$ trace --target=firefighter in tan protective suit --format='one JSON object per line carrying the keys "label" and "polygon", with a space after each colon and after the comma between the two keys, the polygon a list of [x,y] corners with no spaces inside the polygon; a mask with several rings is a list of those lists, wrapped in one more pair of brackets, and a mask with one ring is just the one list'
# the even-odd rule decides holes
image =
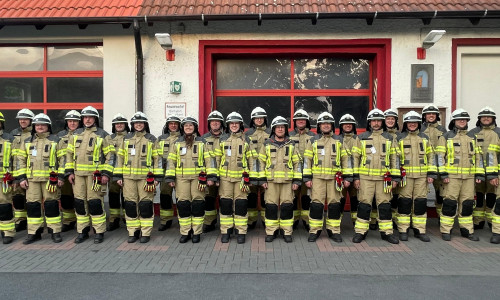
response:
{"label": "firefighter in tan protective suit", "polygon": [[384,116],[382,111],[378,109],[372,109],[367,116],[367,131],[359,135],[359,140],[356,146],[353,147],[352,152],[354,159],[354,173],[359,175],[359,180],[354,180],[355,187],[358,189],[358,197],[359,201],[358,212],[355,228],[355,234],[353,238],[353,243],[359,243],[364,240],[369,227],[371,207],[374,196],[376,200],[378,213],[378,223],[382,239],[394,244],[398,244],[399,240],[397,236],[393,234],[392,213],[390,201],[392,198],[392,188],[396,186],[400,178],[400,168],[397,158],[395,141],[391,135],[385,131]]}
{"label": "firefighter in tan protective suit", "polygon": [[302,179],[302,170],[298,148],[295,142],[290,139],[288,135],[288,121],[284,118],[280,116],[274,118],[271,124],[271,137],[265,141],[263,146],[260,150],[259,157],[266,182],[261,185],[266,191],[267,196],[265,209],[266,235],[265,242],[272,242],[277,236],[279,229],[283,230],[283,237],[286,243],[292,242],[293,222],[293,197],[294,191],[298,190]]}
{"label": "firefighter in tan protective suit", "polygon": [[13,241],[15,234],[15,224],[14,213],[12,203],[12,197],[14,178],[12,171],[13,169],[13,163],[12,144],[14,140],[13,136],[4,132],[5,120],[4,116],[0,111],[0,157],[2,174],[2,190],[0,193],[0,230],[3,242],[3,244],[9,244]]}
{"label": "firefighter in tan protective suit", "polygon": [[434,155],[427,136],[419,131],[421,126],[421,116],[413,110],[404,115],[402,132],[398,137],[399,156],[401,168],[401,177],[398,201],[397,214],[397,224],[399,232],[399,237],[401,241],[408,241],[408,231],[411,225],[415,236],[424,242],[429,242],[430,238],[426,234],[428,182],[430,185],[437,176],[437,168]]}
{"label": "firefighter in tan protective suit", "polygon": [[[66,232],[75,228],[76,222],[76,216],[74,208],[74,200],[73,189],[71,183],[66,179],[63,186],[61,188],[61,205],[63,218],[61,231]],[[60,138],[59,145],[60,152],[63,157],[63,162],[62,166],[64,166],[66,162],[66,153],[69,140],[72,140],[72,137],[75,130],[82,127],[81,120],[81,116],[79,112],[75,110],[70,110],[65,116],[65,129],[58,133],[58,137]]]}
{"label": "firefighter in tan protective suit", "polygon": [[61,233],[62,222],[59,206],[60,194],[60,187],[64,184],[63,163],[64,160],[58,145],[59,139],[56,135],[52,135],[51,122],[50,118],[46,115],[42,113],[37,115],[33,119],[33,125],[32,136],[24,140],[17,155],[17,161],[15,175],[19,181],[22,188],[26,190],[27,206],[28,235],[23,244],[30,244],[41,239],[41,234],[43,231],[44,223],[46,223],[54,243],[58,243],[62,241]]}
{"label": "firefighter in tan protective suit", "polygon": [[[257,164],[255,167],[260,172],[261,167],[258,161],[258,153],[263,144],[270,134],[270,130],[267,126],[267,113],[262,107],[257,107],[252,110],[251,115],[250,129],[244,134],[250,138],[250,150]],[[258,217],[258,205],[259,195],[260,193],[261,215],[261,220],[265,225],[265,195],[264,191],[260,186],[264,181],[262,178],[258,180],[258,185],[253,185],[250,187],[250,191],[248,195],[248,228],[251,229],[255,228]]]}
{"label": "firefighter in tan protective suit", "polygon": [[[17,113],[16,118],[20,126],[9,133],[14,137],[14,141],[12,144],[12,155],[16,157],[17,152],[20,148],[22,142],[27,138],[31,136],[32,128],[32,121],[34,114],[31,110],[24,108]],[[16,185],[13,192],[12,202],[13,201],[15,224],[15,228],[17,232],[27,229],[27,222],[26,199],[26,194],[25,190],[18,185]]]}
{"label": "firefighter in tan protective suit", "polygon": [[[343,145],[351,162],[352,165],[354,165],[352,154],[352,150],[353,146],[357,144],[359,139],[357,135],[357,131],[356,126],[357,122],[353,116],[349,114],[344,114],[341,118],[339,122],[339,135],[343,141]],[[341,207],[343,212],[346,201],[347,194],[349,196],[350,204],[350,213],[351,221],[355,224],[357,217],[357,211],[359,203],[357,190],[352,183],[349,187],[342,189]]]}
{"label": "firefighter in tan protective suit", "polygon": [[[298,148],[301,161],[303,160],[303,156],[307,143],[315,134],[311,132],[310,117],[308,113],[303,109],[299,109],[293,114],[294,129],[289,132],[290,139],[294,141],[296,148]],[[310,228],[308,220],[309,216],[309,211],[311,200],[310,195],[307,193],[311,191],[303,183],[294,193],[294,198],[293,202],[294,208],[294,230],[298,227],[299,220],[303,220],[301,221],[308,232]]]}
{"label": "firefighter in tan protective suit", "polygon": [[[116,229],[120,228],[120,221],[122,218],[122,207],[124,207],[124,203],[122,187],[118,184],[116,180],[109,183],[109,190],[108,194],[109,202],[109,222],[108,226],[107,231],[112,231]],[[118,151],[122,146],[126,135],[130,132],[130,128],[128,124],[128,120],[120,112],[113,117],[112,122],[112,133],[111,138],[116,151]]]}
{"label": "firefighter in tan protective suit", "polygon": [[153,226],[154,216],[153,202],[154,196],[159,180],[163,178],[163,168],[155,147],[156,139],[150,132],[147,116],[142,112],[136,112],[130,121],[131,127],[131,132],[126,135],[122,145],[118,151],[117,161],[113,176],[117,178],[117,184],[123,188],[124,204],[126,223],[128,234],[128,243],[135,243],[140,237],[140,243],[145,243],[149,242]]}
{"label": "firefighter in tan protective suit", "polygon": [[492,235],[490,239],[490,243],[496,244],[500,244],[500,186],[499,182],[500,180],[499,176],[500,148],[500,133],[498,130],[494,130],[498,137],[492,141],[488,147],[489,151],[494,150],[496,153],[496,155],[490,156],[486,159],[487,165],[486,172],[489,183],[490,184],[495,187],[495,195],[496,197],[495,202],[491,211],[491,221]]}
{"label": "firefighter in tan protective suit", "polygon": [[[157,138],[157,152],[162,161],[163,168],[166,169],[168,156],[172,149],[172,147],[175,142],[180,136],[180,126],[181,120],[177,117],[172,115],[167,117],[163,130],[163,134]],[[164,231],[171,227],[174,216],[173,201],[173,189],[168,182],[162,182],[160,185],[160,225],[158,229],[160,231]]]}
{"label": "firefighter in tan protective suit", "polygon": [[[494,167],[487,167],[492,164],[489,160],[493,159],[489,153],[490,150],[495,151],[496,149],[488,149],[490,145],[495,145],[497,139],[500,131],[496,124],[496,115],[492,108],[488,107],[483,107],[478,114],[478,119],[475,127],[468,133],[472,134],[476,137],[477,145],[481,149],[484,165],[487,166],[486,170],[486,174],[495,172]],[[473,214],[474,230],[483,229],[486,221],[489,224],[491,229],[492,221],[492,214],[491,212],[496,200],[495,189],[496,187],[487,180],[475,185],[476,191],[476,205]]]}
{"label": "firefighter in tan protective suit", "polygon": [[[399,129],[400,130],[398,121],[399,117],[398,113],[392,109],[388,109],[384,111],[385,120],[384,121],[386,128],[386,132],[390,134],[396,141],[400,135]],[[398,228],[397,227],[397,216],[398,202],[400,186],[398,184],[392,191],[391,207],[393,224],[394,229]],[[372,213],[374,211],[372,208]],[[395,150],[398,151],[398,148]],[[375,217],[376,219],[376,214]]]}
{"label": "firefighter in tan protective suit", "polygon": [[481,181],[485,180],[485,171],[479,147],[477,145],[475,136],[467,132],[467,124],[470,119],[469,113],[462,109],[457,109],[451,113],[451,120],[448,127],[449,131],[439,138],[438,145],[435,150],[438,157],[438,169],[444,185],[443,192],[443,206],[440,215],[440,230],[442,234],[442,239],[446,241],[451,241],[451,233],[457,213],[460,228],[460,232],[462,236],[472,241],[479,241],[479,238],[474,234],[473,221],[473,210],[475,205],[474,192],[475,183],[479,184]]}
{"label": "firefighter in tan protective suit", "polygon": [[[440,111],[436,106],[432,105],[426,105],[422,110],[422,127],[420,131],[428,136],[432,148],[436,156],[436,152],[435,150],[438,144],[438,140],[441,136],[447,132],[446,128],[439,124],[440,120]],[[437,179],[433,181],[433,185],[435,193],[435,205],[437,214],[440,215],[443,203],[443,185],[442,180],[438,174]]]}
{"label": "firefighter in tan protective suit", "polygon": [[[208,181],[208,177],[205,171],[205,166],[204,139],[200,137],[198,130],[198,123],[195,118],[188,116],[181,121],[181,135],[175,142],[169,156],[164,180],[176,189],[177,207],[181,237],[179,243],[186,243],[190,238],[194,244],[200,242],[205,211],[205,191]],[[212,178],[211,185],[215,178]]]}
{"label": "firefighter in tan protective suit", "polygon": [[[223,115],[219,112],[215,110],[208,115],[208,130],[210,131],[201,137],[205,140],[205,156],[211,156],[206,166],[206,172],[209,174],[217,174],[217,167],[220,162],[221,153],[220,146],[220,139],[225,129]],[[217,220],[216,199],[218,195],[219,188],[218,184],[214,184],[208,187],[205,196],[205,212],[203,233],[214,231]]]}
{"label": "firefighter in tan protective suit", "polygon": [[226,133],[221,137],[220,144],[220,148],[221,156],[218,171],[220,183],[219,187],[220,201],[220,213],[221,243],[228,243],[232,233],[237,234],[237,243],[241,244],[245,243],[248,217],[247,195],[250,189],[251,179],[254,184],[258,182],[258,171],[255,167],[254,157],[250,149],[250,140],[243,132],[244,130],[243,119],[239,113],[233,112],[226,117]]}
{"label": "firefighter in tan protective suit", "polygon": [[318,134],[312,138],[308,143],[304,154],[303,179],[307,187],[311,189],[311,203],[309,217],[310,230],[308,240],[310,242],[315,242],[320,235],[322,231],[324,220],[324,215],[325,199],[327,204],[326,227],[329,238],[338,243],[342,242],[342,238],[340,232],[340,227],[342,210],[341,205],[342,191],[343,187],[348,187],[352,181],[353,171],[351,162],[343,145],[341,137],[334,134],[335,126],[335,122],[333,116],[327,112],[323,112],[318,116],[317,125]]}
{"label": "firefighter in tan protective suit", "polygon": [[96,233],[94,237],[94,243],[102,243],[106,229],[106,217],[103,200],[107,184],[112,175],[115,162],[116,152],[109,134],[99,127],[99,113],[93,106],[87,106],[81,111],[83,126],[85,127],[76,130],[73,136],[73,140],[68,144],[66,159],[65,174],[68,178],[69,182],[73,184],[73,189],[75,200],[75,210],[77,217],[77,230],[79,234],[75,240],[75,243],[81,243],[89,238],[90,226],[92,225]]}

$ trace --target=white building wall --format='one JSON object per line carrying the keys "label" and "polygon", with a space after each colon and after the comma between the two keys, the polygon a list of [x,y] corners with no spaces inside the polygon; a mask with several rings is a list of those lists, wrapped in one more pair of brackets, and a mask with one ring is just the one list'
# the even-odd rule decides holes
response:
{"label": "white building wall", "polygon": [[[262,26],[257,26],[257,21],[224,22],[220,21],[209,22],[208,26],[203,26],[202,21],[190,22],[183,22],[184,27],[179,26],[180,22],[166,23],[156,23],[151,27],[143,24],[141,30],[144,59],[144,111],[150,118],[150,126],[153,134],[159,135],[165,119],[165,102],[187,102],[187,115],[198,117],[199,87],[198,62],[198,49],[200,40],[221,40],[340,39],[392,38],[391,87],[391,107],[408,106],[422,107],[426,104],[410,104],[411,64],[434,64],[434,105],[451,107],[451,56],[452,38],[500,38],[500,28],[497,21],[483,21],[477,26],[473,26],[466,20],[435,20],[428,26],[424,26],[420,20],[376,20],[372,26],[368,26],[364,20],[319,20],[316,26],[305,20],[263,21]],[[135,48],[132,28],[122,29],[120,25],[90,25],[86,30],[79,30],[76,26],[48,26],[39,32],[32,26],[15,27],[5,26],[0,33],[0,43],[25,42],[73,42],[77,41],[104,42],[104,93],[105,129],[109,131],[112,116],[120,111],[130,118],[135,110]],[[416,57],[416,48],[420,46],[423,38],[431,29],[444,29],[448,32],[435,46],[427,50],[427,59],[419,61]],[[175,61],[166,61],[165,52],[156,41],[153,35],[158,32],[171,32],[176,56]],[[174,80],[182,82],[182,94],[178,95],[169,94],[169,83]]]}

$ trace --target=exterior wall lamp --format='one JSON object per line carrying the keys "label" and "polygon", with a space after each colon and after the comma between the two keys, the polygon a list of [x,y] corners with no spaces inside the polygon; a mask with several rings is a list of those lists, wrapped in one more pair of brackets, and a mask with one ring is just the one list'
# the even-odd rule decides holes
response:
{"label": "exterior wall lamp", "polygon": [[156,33],[155,36],[156,39],[163,49],[166,50],[166,60],[169,61],[174,61],[175,59],[175,49],[172,49],[173,45],[173,43],[170,34],[166,33]]}
{"label": "exterior wall lamp", "polygon": [[422,47],[418,47],[417,50],[417,59],[421,59],[422,60],[426,58],[426,49],[427,49],[431,48],[434,44],[440,40],[445,33],[446,35],[446,30],[431,30],[425,37],[422,42]]}

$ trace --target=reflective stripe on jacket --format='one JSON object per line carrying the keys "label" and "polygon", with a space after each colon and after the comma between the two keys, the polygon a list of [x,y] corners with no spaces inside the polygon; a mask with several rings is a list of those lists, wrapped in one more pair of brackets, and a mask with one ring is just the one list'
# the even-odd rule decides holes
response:
{"label": "reflective stripe on jacket", "polygon": [[381,130],[367,131],[359,135],[359,139],[356,145],[352,149],[352,154],[354,158],[354,173],[359,175],[359,179],[379,180],[383,180],[385,174],[389,171],[393,180],[400,181],[400,170],[399,159],[397,156],[396,142],[390,134]]}
{"label": "reflective stripe on jacket", "polygon": [[479,148],[476,144],[476,140],[474,134],[468,134],[466,130],[458,130],[457,129],[448,132],[439,138],[438,145],[435,150],[438,157],[438,170],[442,178],[447,178],[468,179],[476,177],[478,179],[484,180],[485,171]]}
{"label": "reflective stripe on jacket", "polygon": [[405,169],[407,178],[419,178],[426,177],[437,178],[437,167],[434,153],[428,139],[428,137],[417,129],[416,131],[412,132],[407,131],[398,136],[398,142],[400,162],[401,166]]}
{"label": "reflective stripe on jacket", "polygon": [[146,179],[146,175],[150,172],[154,174],[155,178],[159,179],[163,178],[163,172],[162,161],[158,158],[158,154],[155,147],[156,139],[153,135],[143,132],[131,132],[126,135],[122,145],[118,151],[116,167],[114,169],[114,176],[118,178],[131,179],[139,180],[140,179]]}
{"label": "reflective stripe on jacket", "polygon": [[283,183],[293,181],[294,184],[301,185],[302,175],[302,170],[299,153],[295,142],[287,138],[283,143],[277,143],[273,138],[269,138],[264,144],[259,154],[262,159],[261,163],[264,167],[264,171],[265,181],[277,183]]}
{"label": "reflective stripe on jacket", "polygon": [[64,178],[64,170],[62,166],[64,159],[58,147],[59,139],[56,135],[51,135],[47,132],[42,134],[36,133],[31,137],[26,139],[21,145],[20,151],[17,154],[17,162],[14,174],[18,179],[20,181],[27,179],[37,182],[47,181],[51,172],[56,172],[61,180]]}
{"label": "reflective stripe on jacket", "polygon": [[89,128],[80,128],[76,130],[73,136],[73,140],[68,144],[66,158],[65,173],[68,175],[73,173],[78,176],[91,176],[97,169],[106,176],[111,177],[115,163],[116,152],[109,134],[100,128],[93,126]]}

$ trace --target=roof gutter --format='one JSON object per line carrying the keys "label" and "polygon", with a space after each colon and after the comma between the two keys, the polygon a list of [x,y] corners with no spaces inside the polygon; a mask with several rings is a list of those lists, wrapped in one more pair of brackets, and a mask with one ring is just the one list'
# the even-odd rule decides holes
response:
{"label": "roof gutter", "polygon": [[347,13],[326,13],[316,12],[312,13],[282,14],[260,14],[262,13],[250,14],[216,15],[169,15],[161,16],[115,17],[111,17],[69,18],[65,17],[57,18],[0,18],[0,26],[17,25],[33,25],[37,26],[50,25],[66,25],[105,24],[131,24],[135,21],[141,22],[145,21],[149,23],[158,22],[201,20],[206,25],[211,21],[225,21],[254,20],[260,22],[267,20],[302,19],[310,19],[314,24],[320,19],[363,19],[367,20],[380,19],[420,19],[425,23],[433,19],[469,19],[470,21],[480,19],[496,19],[500,18],[500,10],[485,10],[475,11],[439,11],[435,10],[431,11],[411,12],[369,12]]}
{"label": "roof gutter", "polygon": [[135,20],[133,22],[134,35],[136,54],[136,111],[143,111],[143,106],[144,74],[144,59],[143,55],[141,38],[139,21]]}

